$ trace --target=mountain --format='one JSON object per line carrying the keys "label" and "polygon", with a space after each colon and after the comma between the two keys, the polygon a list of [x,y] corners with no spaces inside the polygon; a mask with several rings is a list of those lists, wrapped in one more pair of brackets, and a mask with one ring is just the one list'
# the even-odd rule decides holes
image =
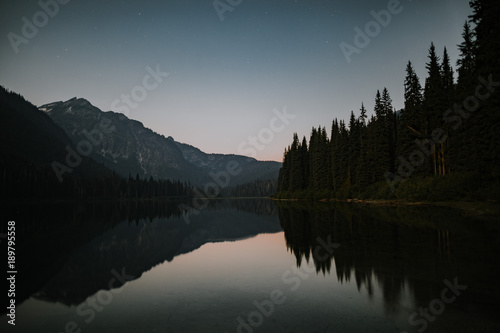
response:
{"label": "mountain", "polygon": [[73,180],[64,184],[58,180],[52,166],[55,162],[63,165],[68,157],[68,149],[72,144],[71,139],[51,118],[21,96],[0,86],[0,198],[17,197],[45,191],[49,188],[60,191],[59,194],[69,190],[70,185],[74,183],[77,177],[83,177],[88,178],[97,174],[106,177],[112,176],[112,171],[105,168],[89,158],[81,157],[78,161],[72,160],[74,168],[67,168],[66,176]]}
{"label": "mountain", "polygon": [[[235,162],[241,167],[241,171],[229,185],[233,186],[258,180],[262,180],[277,179],[277,177],[281,163],[270,161],[261,161],[245,156],[230,154],[208,154],[203,152],[199,149],[188,144],[180,143],[174,141],[181,152],[184,159],[199,168],[202,169],[205,174],[216,173],[226,169],[229,164]],[[170,136],[169,140],[174,140]]]}
{"label": "mountain", "polygon": [[[258,161],[252,158],[238,155],[208,154],[190,145],[177,142],[171,137],[167,138],[145,127],[142,123],[128,118],[122,114],[111,111],[103,112],[85,99],[76,97],[64,102],[56,102],[40,106],[39,109],[44,112],[65,131],[82,154],[87,154],[95,160],[102,163],[119,174],[126,176],[138,174],[142,178],[166,179],[188,181],[195,185],[201,186],[213,181],[216,176],[226,172],[229,166],[239,171],[230,177],[229,186],[250,182],[261,179],[270,179],[277,178],[281,163]],[[225,179],[219,178],[225,184]]]}
{"label": "mountain", "polygon": [[[189,196],[193,193],[188,186],[177,181],[161,180],[154,181],[123,177],[89,157],[94,143],[102,141],[101,136],[111,131],[113,125],[109,122],[100,121],[98,130],[86,132],[88,141],[79,141],[76,145],[65,131],[60,127],[45,113],[19,95],[0,86],[0,201],[36,200],[106,198],[151,198],[171,196]],[[178,149],[173,145],[175,152]]]}

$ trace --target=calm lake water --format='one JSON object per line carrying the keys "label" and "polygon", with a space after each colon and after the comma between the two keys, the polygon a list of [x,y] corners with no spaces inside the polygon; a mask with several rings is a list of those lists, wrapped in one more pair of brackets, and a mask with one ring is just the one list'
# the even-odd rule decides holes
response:
{"label": "calm lake water", "polygon": [[10,206],[1,213],[3,221],[15,220],[17,235],[16,326],[7,325],[9,318],[2,311],[0,327],[2,332],[327,332],[500,332],[499,299],[500,227],[496,219],[472,218],[452,209],[435,207],[366,207],[354,204],[310,203],[277,203],[267,200],[220,200],[189,216],[180,214],[177,203],[160,203]]}

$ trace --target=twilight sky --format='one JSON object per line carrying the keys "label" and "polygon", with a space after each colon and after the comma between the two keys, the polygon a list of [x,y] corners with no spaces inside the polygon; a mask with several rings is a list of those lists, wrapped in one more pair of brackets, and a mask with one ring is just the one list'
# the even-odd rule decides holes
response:
{"label": "twilight sky", "polygon": [[[212,0],[87,1],[79,0],[21,0],[0,3],[0,84],[22,95],[36,105],[78,97],[84,98],[103,110],[121,112],[159,133],[195,146],[208,153],[249,153],[252,146],[248,138],[262,136],[257,141],[260,150],[254,155],[257,159],[281,161],[284,148],[291,142],[293,132],[309,137],[312,126],[327,126],[328,133],[333,118],[348,119],[351,109],[357,114],[363,101],[371,115],[376,91],[387,86],[397,110],[403,107],[403,83],[407,61],[411,60],[423,84],[428,51],[431,41],[435,43],[439,56],[447,46],[454,66],[457,55],[456,45],[461,42],[462,27],[470,12],[467,0],[402,0],[387,24],[378,31],[372,23],[370,43],[351,55],[349,63],[340,48],[342,42],[355,46],[356,27],[364,31],[367,23],[376,19],[369,13],[388,9],[396,0],[329,1],[323,0],[219,0],[219,14]],[[284,111],[297,116],[284,125],[272,119]],[[275,131],[271,137],[269,133],[270,123]]]}

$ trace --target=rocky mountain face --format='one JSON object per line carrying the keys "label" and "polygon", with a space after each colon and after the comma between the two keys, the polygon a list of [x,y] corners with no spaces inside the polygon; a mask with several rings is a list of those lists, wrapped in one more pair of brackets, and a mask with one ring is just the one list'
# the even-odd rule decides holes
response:
{"label": "rocky mountain face", "polygon": [[[56,102],[44,105],[38,108],[50,116],[54,122],[62,128],[72,140],[79,153],[84,156],[89,156],[125,177],[138,175],[144,178],[166,179],[188,181],[195,185],[201,186],[210,182],[214,182],[218,175],[225,173],[229,166],[236,170],[228,180],[230,186],[262,179],[272,179],[277,178],[281,163],[273,162],[264,162],[240,155],[208,154],[196,148],[187,144],[176,142],[173,138],[160,135],[145,127],[142,123],[128,118],[123,114],[110,111],[104,112],[94,106],[87,100],[80,98],[74,98],[64,102]],[[226,185],[226,179],[218,177],[219,182]]]}

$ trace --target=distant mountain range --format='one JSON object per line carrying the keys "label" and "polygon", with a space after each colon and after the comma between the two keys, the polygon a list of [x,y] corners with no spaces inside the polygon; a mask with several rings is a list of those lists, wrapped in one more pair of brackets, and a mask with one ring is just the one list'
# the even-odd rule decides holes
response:
{"label": "distant mountain range", "polygon": [[228,179],[230,186],[251,182],[256,180],[277,179],[281,163],[270,161],[258,161],[252,158],[240,155],[208,154],[190,145],[177,142],[171,137],[167,138],[145,127],[140,122],[128,118],[123,114],[110,111],[104,112],[94,106],[87,100],[80,98],[73,98],[64,102],[54,102],[40,106],[39,109],[49,116],[69,137],[79,153],[88,156],[125,177],[138,175],[142,178],[181,180],[199,186],[212,182],[219,175],[219,182],[226,184],[226,179],[220,175],[232,167],[238,171]]}

